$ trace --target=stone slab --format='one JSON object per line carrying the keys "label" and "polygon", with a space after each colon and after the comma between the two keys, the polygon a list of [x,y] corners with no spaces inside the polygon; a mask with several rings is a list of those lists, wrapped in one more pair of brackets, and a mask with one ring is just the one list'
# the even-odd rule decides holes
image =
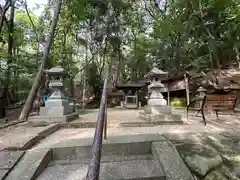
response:
{"label": "stone slab", "polygon": [[163,133],[163,136],[169,140],[174,144],[177,144],[185,142],[201,142],[204,135],[204,133],[195,133],[189,132],[191,133]]}
{"label": "stone slab", "polygon": [[[52,103],[54,104],[50,104],[50,102],[51,101],[47,101],[48,103],[45,107],[41,107],[40,110],[40,116],[51,116],[49,117],[54,116],[52,117],[57,116],[61,115],[61,116],[65,115],[70,114],[74,111],[73,110],[71,106],[70,107],[67,100],[66,102],[68,104],[64,105],[61,104],[65,102],[63,100],[63,102],[59,101],[51,102]],[[55,104],[56,103],[58,104]]]}
{"label": "stone slab", "polygon": [[25,153],[26,152],[21,151],[17,152],[1,151],[0,152],[0,180],[4,179],[7,175],[14,167],[20,160]]}
{"label": "stone slab", "polygon": [[[106,144],[119,144],[134,143],[145,142],[158,141],[167,140],[163,136],[157,133],[152,133],[154,134],[143,134],[129,135],[115,136],[111,136],[106,139],[108,140],[103,140],[103,145]],[[92,147],[93,138],[85,138],[81,139],[73,139],[67,140],[63,142],[57,143],[55,145],[51,145],[52,148],[67,147],[72,147],[87,146],[91,145]],[[49,146],[48,148],[50,148]]]}
{"label": "stone slab", "polygon": [[55,123],[42,128],[41,129],[38,133],[34,134],[30,134],[32,135],[30,136],[23,141],[20,140],[20,141],[8,146],[9,147],[3,148],[6,150],[26,150],[32,147],[33,146],[42,139],[53,133],[59,129],[60,128],[59,124],[57,124]]}
{"label": "stone slab", "polygon": [[[105,163],[101,163],[100,171],[100,175],[99,179],[102,180],[112,180],[116,179],[127,180],[133,179],[132,180],[140,179],[149,180],[165,180],[164,172],[163,171],[154,161],[150,160],[134,160],[130,161],[125,161]],[[67,165],[62,165],[50,166],[36,179],[38,180],[82,180],[86,179],[86,175],[88,166],[88,164],[65,164]]]}
{"label": "stone slab", "polygon": [[161,105],[152,105],[154,106],[146,105],[148,106],[144,106],[144,112],[147,114],[163,114],[161,113],[166,114],[171,114],[172,112],[171,106]]}
{"label": "stone slab", "polygon": [[[101,156],[101,163],[111,162],[124,161],[141,160],[153,160],[153,158],[152,154],[136,154],[134,155],[128,155],[124,156],[120,155],[111,155]],[[80,159],[67,159],[55,160],[53,157],[53,161],[48,165],[50,166],[59,165],[76,164],[89,164],[89,157],[84,158],[84,157]]]}
{"label": "stone slab", "polygon": [[4,124],[0,124],[0,129],[6,128],[10,126],[11,126],[25,122],[25,120],[20,120],[22,121],[18,120],[13,120],[15,121],[11,121],[9,122]]}
{"label": "stone slab", "polygon": [[136,179],[140,179],[165,180],[165,176],[164,172],[162,168],[159,164],[154,161],[150,160],[133,160],[131,161],[123,161],[117,162],[103,163],[101,164],[100,175],[100,180],[110,180],[117,179],[128,180],[132,179],[132,180]]}
{"label": "stone slab", "polygon": [[88,164],[72,164],[70,165],[63,165],[51,166],[44,170],[39,176],[36,180],[85,180],[86,178],[86,174],[88,166]]}
{"label": "stone slab", "polygon": [[181,156],[184,160],[190,169],[196,174],[201,177],[203,177],[209,172],[213,169],[216,168],[222,164],[222,159],[221,157],[216,150],[207,144],[206,145],[204,144],[198,143],[200,144],[186,144],[188,143],[181,145],[177,146],[178,151],[181,155]]}
{"label": "stone slab", "polygon": [[28,123],[29,122],[36,125],[47,125],[55,123],[64,123],[69,122],[78,118],[79,117],[78,113],[72,113],[67,115],[61,116],[54,116],[50,117],[46,116],[35,116],[29,117]]}
{"label": "stone slab", "polygon": [[26,153],[21,160],[15,167],[8,175],[5,180],[30,180],[34,179],[46,168],[48,164],[52,159],[52,154],[51,150],[47,149],[43,149],[45,150],[34,150],[26,152]]}
{"label": "stone slab", "polygon": [[0,180],[4,180],[4,178],[6,174],[8,171],[9,170],[1,170],[0,168]]}
{"label": "stone slab", "polygon": [[158,125],[175,124],[183,124],[183,122],[180,115],[174,114],[167,114],[155,115],[143,113],[139,113],[139,115],[140,119],[141,119],[147,122]]}
{"label": "stone slab", "polygon": [[235,140],[240,140],[240,132],[238,131],[234,131],[232,132],[222,132],[220,133],[221,135],[229,138]]}
{"label": "stone slab", "polygon": [[218,135],[208,135],[207,138],[207,143],[217,150],[220,154],[240,154],[240,140],[237,140],[229,138],[224,136]]}
{"label": "stone slab", "polygon": [[0,168],[1,170],[5,169],[9,169],[13,168],[13,167],[24,154],[26,152],[22,151],[13,152],[7,151],[0,151]]}
{"label": "stone slab", "polygon": [[19,127],[11,127],[4,129],[3,129],[2,133],[3,132],[0,137],[0,149],[6,149],[9,147],[21,147],[25,144],[30,140],[36,136],[40,132],[45,128],[43,127],[26,127],[21,126]]}
{"label": "stone slab", "polygon": [[[110,156],[115,155],[121,155],[121,156],[141,154],[149,154],[151,151],[151,142],[165,140],[161,135],[157,134],[151,134],[143,135],[145,134],[141,135],[137,135],[117,136],[109,137],[108,141],[103,141],[102,150],[102,155]],[[93,139],[91,138],[87,138],[85,139],[66,140],[65,142],[57,144],[50,148],[53,148],[53,153],[54,159],[60,160],[61,159],[80,159],[88,157],[90,158],[92,154],[92,143]]]}
{"label": "stone slab", "polygon": [[194,178],[191,173],[186,166],[184,162],[173,145],[168,141],[162,141],[158,142],[153,142],[152,145],[152,151],[153,155],[162,165],[166,175],[167,179],[168,180],[194,180]]}
{"label": "stone slab", "polygon": [[191,133],[164,133],[163,136],[169,140],[174,144],[177,145],[185,143],[201,143],[205,144],[210,142],[211,141],[216,140],[216,139],[224,141],[229,140],[229,139],[225,137],[215,133],[204,133],[206,132],[200,133],[195,133],[189,132]]}

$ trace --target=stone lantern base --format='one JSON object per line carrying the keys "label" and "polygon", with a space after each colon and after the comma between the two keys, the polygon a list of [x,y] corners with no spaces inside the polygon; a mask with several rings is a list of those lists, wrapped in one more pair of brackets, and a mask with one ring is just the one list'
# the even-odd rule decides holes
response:
{"label": "stone lantern base", "polygon": [[163,106],[159,105],[151,106],[148,105],[144,107],[144,112],[140,112],[139,115],[140,119],[147,121],[148,123],[155,124],[183,124],[183,122],[181,116],[177,114],[172,114],[172,110],[170,106]]}
{"label": "stone lantern base", "polygon": [[54,123],[61,123],[68,122],[70,121],[78,118],[78,113],[73,113],[73,107],[68,104],[70,103],[66,100],[62,99],[49,99],[45,107],[40,107],[40,116],[37,116],[29,117],[28,122],[38,125],[46,125]]}
{"label": "stone lantern base", "polygon": [[64,123],[77,119],[79,117],[78,113],[72,113],[70,114],[69,114],[61,116],[33,116],[28,118],[28,122],[35,125],[47,125],[55,123]]}

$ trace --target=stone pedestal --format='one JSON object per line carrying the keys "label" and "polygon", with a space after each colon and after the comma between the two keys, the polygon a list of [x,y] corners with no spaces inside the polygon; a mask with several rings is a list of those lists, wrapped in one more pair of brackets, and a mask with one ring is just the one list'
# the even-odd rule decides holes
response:
{"label": "stone pedestal", "polygon": [[70,103],[66,100],[62,99],[49,99],[47,102],[45,107],[41,107],[40,110],[40,116],[59,116],[59,115],[63,116],[69,114],[73,112],[73,107],[68,104]]}
{"label": "stone pedestal", "polygon": [[40,110],[40,116],[34,116],[29,118],[29,121],[34,123],[37,124],[47,124],[65,122],[78,118],[78,114],[77,113],[73,113],[73,107],[69,105],[69,101],[64,99],[65,97],[63,91],[64,87],[63,82],[63,77],[65,73],[64,73],[62,68],[57,67],[51,69],[47,71],[47,74],[51,76],[52,78],[50,82],[49,86],[53,91],[52,95],[49,98],[46,102],[46,103],[45,107],[41,107]]}
{"label": "stone pedestal", "polygon": [[149,92],[151,93],[150,97],[148,101],[148,105],[144,107],[144,111],[139,114],[141,119],[147,121],[148,123],[159,124],[182,124],[181,116],[176,114],[172,114],[172,110],[170,106],[167,106],[167,102],[162,95],[161,92],[166,92],[167,90],[161,82],[161,79],[166,77],[167,73],[160,70],[156,68],[154,68],[150,73],[149,75],[151,79],[151,83],[148,88]]}
{"label": "stone pedestal", "polygon": [[163,106],[161,105],[151,106],[148,105],[144,107],[144,112],[139,113],[139,117],[143,120],[147,121],[148,123],[155,124],[183,124],[183,121],[181,120],[181,116],[177,114],[173,114],[170,106]]}

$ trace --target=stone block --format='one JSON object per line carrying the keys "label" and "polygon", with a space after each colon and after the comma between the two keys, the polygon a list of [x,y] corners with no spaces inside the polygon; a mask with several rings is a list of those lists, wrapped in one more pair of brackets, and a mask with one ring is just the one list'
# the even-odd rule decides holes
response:
{"label": "stone block", "polygon": [[55,123],[63,123],[71,121],[77,119],[79,117],[78,113],[70,113],[72,114],[68,114],[63,116],[58,115],[60,116],[35,116],[29,117],[28,122],[36,125],[47,125]]}
{"label": "stone block", "polygon": [[11,169],[18,160],[24,155],[24,151],[18,151],[14,152],[8,151],[1,151],[0,154],[0,169]]}
{"label": "stone block", "polygon": [[161,180],[165,180],[165,176],[164,172],[159,164],[154,161],[150,160],[131,160],[133,161],[128,161],[104,163],[101,164],[100,175],[100,180],[121,179],[125,180],[136,179]]}
{"label": "stone block", "polygon": [[186,143],[178,146],[177,147],[177,148],[182,157],[185,161],[189,168],[195,173],[201,177],[205,176],[205,175],[213,169],[221,165],[223,162],[221,157],[215,149],[208,145],[202,144],[201,143],[197,144],[191,144]]}
{"label": "stone block", "polygon": [[32,147],[38,142],[42,139],[53,133],[59,129],[60,128],[59,124],[52,124],[47,126],[42,129],[38,133],[34,134],[28,138],[23,141],[19,141],[19,142],[14,144],[10,146],[10,145],[6,148],[4,149],[9,150],[26,150]]}
{"label": "stone block", "polygon": [[239,176],[238,178],[237,175],[232,171],[233,170],[223,165],[207,174],[204,179],[205,180],[217,180],[215,179],[224,180],[239,180]]}
{"label": "stone block", "polygon": [[50,108],[55,107],[59,107],[64,106],[65,107],[69,106],[69,101],[64,99],[48,99],[46,102],[45,108],[46,107]]}
{"label": "stone block", "polygon": [[168,180],[194,180],[194,178],[182,159],[173,145],[168,141],[160,141],[158,142],[153,142],[152,145],[152,151],[153,155],[157,161],[158,159],[159,163],[161,163],[163,168],[165,172],[166,178]]}
{"label": "stone block", "polygon": [[155,105],[153,106],[148,105],[144,107],[144,112],[147,114],[151,114],[155,115],[162,114],[168,114],[172,113],[172,110],[170,106]]}
{"label": "stone block", "polygon": [[0,180],[4,180],[4,178],[6,175],[8,171],[9,170],[1,170],[0,168]]}
{"label": "stone block", "polygon": [[143,113],[139,113],[139,115],[140,119],[141,119],[150,123],[158,125],[167,124],[183,124],[183,122],[180,115],[174,114],[162,114],[156,115]]}
{"label": "stone block", "polygon": [[66,115],[70,113],[72,113],[72,107],[70,106],[67,107],[61,106],[57,107],[50,107],[52,108],[46,107],[40,107],[40,116],[48,116],[46,117],[51,116],[49,117],[54,116],[61,116]]}
{"label": "stone block", "polygon": [[[151,142],[156,141],[161,141],[166,139],[161,136],[162,135],[156,134],[145,134],[141,135],[136,135],[118,136],[114,136],[110,137],[105,141],[103,141],[102,150],[102,155],[105,156],[119,155],[124,156],[130,155],[145,154],[150,154],[151,150]],[[53,153],[54,159],[80,159],[84,157],[90,157],[92,154],[92,143],[93,139],[91,138],[87,138],[85,139],[77,139],[69,140],[65,142],[57,144],[53,147]]]}
{"label": "stone block", "polygon": [[46,149],[42,149],[40,150],[33,150],[29,151],[25,154],[21,160],[15,167],[8,175],[5,180],[29,180],[36,179],[37,176],[46,168],[48,164],[52,159],[52,154],[50,150]]}
{"label": "stone block", "polygon": [[19,161],[21,159],[25,152],[23,151],[9,152],[11,151],[0,151],[0,180],[4,179],[7,175],[14,167]]}
{"label": "stone block", "polygon": [[69,164],[67,165],[62,165],[50,166],[36,179],[39,180],[86,180],[86,175],[88,167],[88,164]]}

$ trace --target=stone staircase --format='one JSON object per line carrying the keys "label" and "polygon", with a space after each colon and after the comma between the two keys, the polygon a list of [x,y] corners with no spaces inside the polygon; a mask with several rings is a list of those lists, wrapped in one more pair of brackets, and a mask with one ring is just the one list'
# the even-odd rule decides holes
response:
{"label": "stone staircase", "polygon": [[[175,149],[164,137],[158,134],[141,134],[135,135],[109,137],[102,145],[102,155],[100,169],[99,179],[104,180],[181,180],[192,180],[193,178],[191,174],[185,165]],[[91,150],[92,146],[92,139],[75,139],[57,144],[53,147],[49,148],[39,149],[32,150],[26,153],[22,159],[10,173],[6,179],[9,180],[13,179],[16,180],[35,180],[85,180],[89,161],[92,154]],[[33,164],[33,161],[38,162]]]}

